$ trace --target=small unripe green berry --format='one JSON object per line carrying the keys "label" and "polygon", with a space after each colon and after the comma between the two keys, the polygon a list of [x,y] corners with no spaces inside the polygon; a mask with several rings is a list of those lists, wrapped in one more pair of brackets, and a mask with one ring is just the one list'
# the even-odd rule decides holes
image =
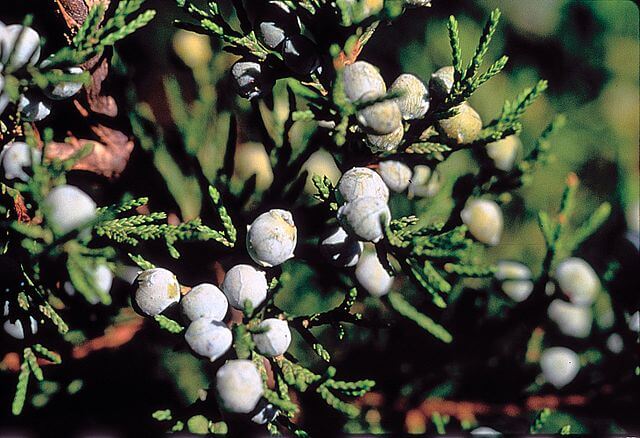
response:
{"label": "small unripe green berry", "polygon": [[229,412],[246,414],[255,409],[264,392],[262,379],[258,370],[254,363],[249,360],[230,360],[217,371],[216,376],[216,384],[217,394],[221,402],[223,408]]}
{"label": "small unripe green berry", "polygon": [[24,182],[28,181],[31,177],[25,172],[25,168],[31,167],[34,161],[39,162],[41,159],[41,151],[31,147],[27,144],[23,142],[12,142],[4,146],[0,155],[0,161],[2,165],[3,176],[6,180],[19,179]]}
{"label": "small unripe green berry", "polygon": [[297,229],[294,223],[291,213],[285,210],[278,209],[274,209],[260,215],[250,226],[247,233],[247,250],[252,259],[261,266],[270,267],[279,265],[293,257],[297,241]]}
{"label": "small unripe green berry", "polygon": [[389,224],[391,217],[390,211],[385,200],[378,197],[360,197],[345,204],[339,208],[337,215],[338,220],[342,226],[347,232],[356,236],[360,239],[365,241],[376,242],[380,241],[384,236],[384,226]]}
{"label": "small unripe green berry", "polygon": [[429,108],[429,93],[423,82],[415,76],[410,74],[402,74],[394,81],[390,88],[390,92],[396,92],[401,95],[394,99],[400,110],[404,120],[412,120],[422,118],[427,112]]}
{"label": "small unripe green berry", "polygon": [[266,298],[268,287],[265,272],[259,270],[249,265],[241,264],[233,267],[226,273],[221,287],[231,306],[239,310],[244,310],[246,300],[249,300],[254,309],[261,304]]}
{"label": "small unripe green berry", "polygon": [[386,203],[389,198],[389,191],[383,180],[376,172],[371,169],[363,167],[354,167],[344,173],[338,183],[336,194],[340,203],[349,202],[361,197],[377,197],[382,199]]}
{"label": "small unripe green berry", "polygon": [[434,97],[439,100],[443,100],[451,92],[454,81],[454,66],[446,66],[439,69],[431,75],[429,83],[429,90]]}
{"label": "small unripe green berry", "polygon": [[467,144],[475,141],[478,137],[482,128],[482,121],[479,115],[470,105],[465,102],[457,107],[459,113],[449,118],[438,122],[441,129],[447,137],[455,141],[459,144]]}
{"label": "small unripe green berry", "polygon": [[377,97],[386,94],[386,86],[384,81],[377,68],[371,64],[364,61],[357,61],[353,63],[346,65],[343,71],[343,77],[344,89],[346,96],[351,102],[355,102],[363,98],[368,94]]}
{"label": "small unripe green berry", "polygon": [[306,180],[304,189],[307,194],[314,195],[318,192],[313,182],[313,175],[320,175],[328,178],[335,186],[341,177],[341,172],[337,166],[334,158],[332,154],[324,149],[321,149],[311,154],[305,163],[302,167],[301,172],[306,170],[308,174]]}
{"label": "small unripe green berry", "polygon": [[232,333],[223,322],[214,321],[209,318],[199,318],[190,323],[185,333],[185,340],[191,349],[197,354],[207,358],[212,362],[226,353],[232,345],[233,339]]}
{"label": "small unripe green berry", "polygon": [[552,347],[542,352],[540,360],[540,365],[545,379],[551,384],[558,389],[564,387],[574,379],[578,373],[580,368],[580,360],[578,356],[574,351],[564,347]]}
{"label": "small unripe green berry", "polygon": [[17,24],[6,26],[0,30],[0,64],[3,65],[5,70],[15,71],[23,67],[28,64],[33,65],[37,62],[40,56],[40,35],[32,28]]}
{"label": "small unripe green berry", "polygon": [[327,237],[321,241],[321,250],[324,255],[333,265],[343,267],[349,267],[353,266],[357,263],[363,248],[363,244],[355,238],[351,236],[341,227],[336,227],[338,228]]}
{"label": "small unripe green berry", "polygon": [[200,69],[206,66],[212,58],[213,55],[209,36],[190,31],[183,29],[178,29],[172,39],[172,47],[177,56],[188,66],[193,69]]}
{"label": "small unripe green berry", "polygon": [[487,154],[493,161],[496,168],[503,171],[509,171],[513,168],[518,152],[522,146],[520,139],[514,134],[503,139],[487,144],[486,149]]}
{"label": "small unripe green berry", "polygon": [[244,183],[254,175],[256,176],[256,189],[262,191],[269,187],[273,180],[273,172],[269,158],[264,147],[261,143],[253,142],[248,142],[237,145],[234,160],[234,172],[233,177],[238,179]]}
{"label": "small unripe green berry", "polygon": [[506,295],[516,302],[521,302],[527,299],[533,290],[534,286],[531,280],[532,276],[531,270],[522,263],[510,261],[501,261],[497,263],[497,270],[494,277],[501,282],[501,289]]}
{"label": "small unripe green berry", "polygon": [[496,245],[499,243],[503,229],[503,215],[501,209],[494,201],[479,199],[469,201],[461,213],[461,218],[468,228],[470,233],[479,241],[488,245]]}
{"label": "small unripe green berry", "polygon": [[[402,127],[402,115],[398,106],[394,100],[384,100],[365,107],[357,112],[356,117],[361,126],[365,132],[375,135],[384,135],[393,133],[398,127]],[[364,98],[368,101],[369,94]]]}
{"label": "small unripe green berry", "polygon": [[600,282],[598,276],[590,265],[582,259],[575,257],[571,257],[561,262],[556,269],[554,275],[562,291],[574,304],[587,306],[592,304],[600,288]]}
{"label": "small unripe green berry", "polygon": [[47,195],[42,205],[46,220],[55,231],[61,234],[67,233],[86,224],[95,218],[96,214],[96,204],[87,194],[75,186],[67,185],[60,185],[52,189]]}
{"label": "small unripe green berry", "polygon": [[381,297],[387,294],[390,290],[393,283],[393,277],[389,275],[385,268],[380,262],[375,252],[368,251],[363,254],[357,264],[355,272],[356,278],[362,287],[375,297]]}
{"label": "small unripe green berry", "polygon": [[442,178],[440,172],[437,170],[433,170],[429,167],[425,165],[416,165],[413,169],[413,173],[408,190],[408,195],[409,199],[416,197],[434,197],[439,191],[442,184]]}
{"label": "small unripe green berry", "polygon": [[395,130],[389,134],[381,135],[377,135],[371,134],[367,135],[367,141],[369,148],[373,153],[384,152],[390,152],[395,150],[399,146],[402,141],[404,134],[404,128],[402,124]]}
{"label": "small unripe green berry", "polygon": [[175,275],[169,270],[162,268],[155,268],[146,270],[140,273],[136,279],[137,285],[137,289],[134,296],[135,302],[140,311],[147,316],[157,316],[173,304],[179,302],[180,298],[180,285]]}
{"label": "small unripe green berry", "polygon": [[201,318],[206,318],[217,321],[222,321],[227,313],[228,307],[228,302],[226,297],[220,289],[211,284],[203,283],[194,287],[182,298],[180,303],[183,313],[192,321]]}
{"label": "small unripe green berry", "polygon": [[272,357],[280,356],[286,352],[291,342],[291,333],[287,321],[282,320],[275,318],[269,318],[262,321],[257,327],[264,332],[252,334],[252,337],[258,351],[265,356]]}
{"label": "small unripe green berry", "polygon": [[558,299],[554,299],[549,306],[547,313],[550,319],[557,324],[561,332],[566,335],[578,338],[585,338],[589,336],[591,329],[593,318],[593,314],[590,307],[577,305]]}
{"label": "small unripe green berry", "polygon": [[412,176],[412,171],[410,167],[400,161],[390,160],[379,162],[378,172],[383,180],[389,188],[391,190],[398,193],[403,192],[410,184]]}

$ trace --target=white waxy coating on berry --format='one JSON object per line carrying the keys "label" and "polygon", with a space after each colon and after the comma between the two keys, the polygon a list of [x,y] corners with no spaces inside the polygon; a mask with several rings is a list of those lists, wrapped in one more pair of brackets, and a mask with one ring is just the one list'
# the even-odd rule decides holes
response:
{"label": "white waxy coating on berry", "polygon": [[[8,104],[10,100],[8,94],[4,92],[4,87],[5,81],[3,76],[0,72],[0,115],[2,115]],[[0,71],[1,69],[1,64],[0,66]]]}
{"label": "white waxy coating on berry", "polygon": [[547,314],[550,319],[557,324],[561,332],[566,335],[578,338],[585,338],[589,336],[593,320],[593,315],[592,310],[588,307],[575,305],[559,299],[555,299],[551,303],[548,308]]}
{"label": "white waxy coating on berry", "polygon": [[42,205],[46,220],[57,232],[64,233],[69,232],[86,224],[95,218],[96,214],[96,204],[87,194],[77,187],[69,185],[60,185],[52,189],[47,195]]}
{"label": "white waxy coating on berry", "polygon": [[625,211],[625,218],[627,225],[629,231],[636,234],[640,233],[640,201],[634,201],[629,205]]}
{"label": "white waxy coating on berry", "polygon": [[273,422],[279,413],[279,409],[274,406],[263,399],[259,403],[257,408],[259,410],[251,419],[251,421],[257,424],[265,424],[269,422]]}
{"label": "white waxy coating on berry", "polygon": [[404,0],[404,5],[405,5],[409,7],[430,7],[431,5],[431,0]]}
{"label": "white waxy coating on berry", "polygon": [[260,305],[266,299],[268,287],[265,272],[259,270],[249,265],[241,264],[233,267],[227,272],[221,287],[228,300],[230,305],[236,309],[243,310],[245,301],[249,300],[254,308]]}
{"label": "white waxy coating on berry", "polygon": [[572,350],[564,347],[551,347],[543,352],[540,359],[540,365],[544,376],[547,381],[558,389],[562,388],[571,382],[575,378],[579,371],[580,367],[580,363],[578,355]]}
{"label": "white waxy coating on berry", "polygon": [[389,188],[391,190],[398,193],[403,192],[410,184],[413,172],[409,166],[399,161],[390,160],[380,162],[377,170],[383,180]]}
{"label": "white waxy coating on berry", "polygon": [[34,29],[17,24],[4,27],[0,32],[0,48],[1,54],[0,63],[4,66],[5,70],[9,69],[13,71],[21,68],[27,64],[33,65],[37,62],[40,56],[40,36]]}
{"label": "white waxy coating on berry", "polygon": [[476,436],[497,437],[502,436],[502,433],[490,427],[485,426],[481,426],[472,430],[470,433],[472,436]]}
{"label": "white waxy coating on berry", "polygon": [[563,293],[568,296],[571,302],[580,305],[591,305],[593,302],[600,288],[600,282],[597,275],[591,266],[585,260],[575,257],[571,257],[561,262],[556,269],[554,275]]}
{"label": "white waxy coating on berry", "polygon": [[233,343],[233,338],[231,330],[224,324],[218,321],[214,321],[209,318],[201,318],[195,320],[189,324],[184,336],[187,343],[194,352],[199,355],[207,358],[212,362],[219,358],[227,352]]}
{"label": "white waxy coating on berry", "polygon": [[506,295],[516,302],[521,302],[527,299],[533,290],[534,286],[531,280],[532,276],[531,270],[522,263],[511,261],[499,261],[497,264],[497,270],[494,277],[501,282],[501,289]]}
{"label": "white waxy coating on berry", "polygon": [[606,346],[612,353],[617,354],[621,353],[624,348],[624,342],[621,336],[617,333],[613,333],[606,339]]}
{"label": "white waxy coating on berry", "polygon": [[279,209],[274,209],[260,215],[251,225],[248,230],[246,244],[247,242],[247,250],[252,259],[261,266],[270,267],[279,265],[293,257],[297,241],[297,230],[290,212]]}
{"label": "white waxy coating on berry", "polygon": [[[386,135],[392,133],[402,126],[402,115],[397,103],[393,100],[385,100],[371,104],[356,112],[356,118],[366,133],[376,135]],[[375,99],[377,97],[370,93],[364,96],[365,100]]]}
{"label": "white waxy coating on berry", "polygon": [[[70,98],[76,94],[82,89],[83,85],[83,81],[66,81],[58,83],[50,89],[45,91],[48,97],[52,99],[59,100]],[[65,70],[66,74],[80,75],[85,71],[79,67],[71,67]]]}
{"label": "white waxy coating on berry", "polygon": [[440,172],[436,170],[433,170],[429,167],[425,165],[416,165],[413,169],[413,173],[408,190],[408,196],[411,200],[414,197],[434,197],[439,191],[442,184],[442,178]]}
{"label": "white waxy coating on berry", "polygon": [[378,135],[371,134],[367,135],[367,144],[370,150],[374,153],[394,151],[401,143],[404,135],[404,128],[402,124],[390,134]]}
{"label": "white waxy coating on berry", "polygon": [[[625,218],[627,222],[627,226],[628,230],[625,234],[625,236],[629,242],[630,242],[636,247],[636,251],[640,250],[640,202],[636,201],[627,207],[625,214]],[[0,105],[0,113],[2,112]]]}
{"label": "white waxy coating on berry", "polygon": [[222,321],[227,313],[228,307],[228,302],[226,297],[220,289],[212,284],[204,283],[192,288],[180,301],[180,305],[184,314],[192,321],[201,318],[208,318],[209,320]]}
{"label": "white waxy coating on berry", "polygon": [[384,226],[388,225],[391,219],[391,214],[386,201],[378,197],[361,197],[345,204],[339,208],[337,216],[338,220],[347,232],[352,234],[365,241],[376,242],[380,241],[384,235]]}
{"label": "white waxy coating on berry", "polygon": [[169,270],[162,268],[155,268],[146,270],[140,273],[137,278],[137,288],[134,298],[139,309],[146,315],[151,316],[155,316],[161,313],[171,305],[180,301],[180,285],[175,275]]}
{"label": "white waxy coating on berry", "polygon": [[225,410],[235,413],[249,413],[256,407],[264,392],[262,379],[258,370],[254,363],[248,360],[231,360],[221,367],[216,374],[216,387],[218,396]]}
{"label": "white waxy coating on berry", "polygon": [[627,318],[627,323],[630,330],[636,333],[640,332],[640,311],[636,311],[636,312]]}
{"label": "white waxy coating on berry", "polygon": [[350,202],[358,198],[365,197],[373,197],[380,198],[386,203],[389,198],[389,189],[379,175],[371,169],[363,167],[355,167],[344,173],[338,183],[337,192],[341,202]]}
{"label": "white waxy coating on berry", "polygon": [[51,110],[50,103],[43,98],[32,95],[21,95],[18,104],[18,110],[20,111],[22,119],[31,122],[36,122],[45,119],[50,114]]}
{"label": "white waxy coating on berry", "polygon": [[263,86],[262,81],[262,71],[261,66],[258,62],[240,60],[233,64],[231,68],[231,73],[235,81],[235,85],[240,95],[245,98],[252,99],[261,95]]}
{"label": "white waxy coating on berry", "polygon": [[438,122],[441,129],[447,137],[455,141],[459,144],[467,144],[472,142],[477,139],[482,129],[482,121],[479,114],[466,102],[457,107],[458,113],[450,118],[442,120]]}
{"label": "white waxy coating on berry", "polygon": [[351,236],[341,227],[337,227],[337,229],[327,237],[321,241],[321,250],[324,255],[333,265],[343,267],[350,267],[355,265],[358,261],[363,249],[363,243]]}
{"label": "white waxy coating on berry", "polygon": [[503,171],[510,171],[513,167],[518,153],[522,146],[520,139],[514,134],[503,139],[487,144],[486,149],[487,154],[493,161],[496,168]]}
{"label": "white waxy coating on berry", "polygon": [[110,268],[105,264],[98,264],[92,272],[95,283],[98,288],[105,293],[109,293],[111,289],[113,281],[114,275]]}
{"label": "white waxy coating on berry", "polygon": [[[21,320],[19,318],[13,322],[8,319],[3,323],[3,328],[6,333],[13,338],[21,340],[25,338],[25,334],[23,325]],[[29,317],[30,325],[30,334],[36,334],[38,330],[38,323],[33,317]]]}
{"label": "white waxy coating on berry", "polygon": [[[114,275],[110,268],[105,264],[98,264],[90,273],[97,288],[105,294],[109,294],[112,286]],[[75,295],[75,289],[71,282],[65,282],[63,287],[66,293],[71,296]],[[98,304],[100,301],[100,297],[96,295],[91,295],[87,297],[87,301],[92,304]]]}
{"label": "white waxy coating on berry", "polygon": [[469,201],[461,213],[461,218],[468,228],[473,237],[479,241],[488,245],[496,245],[499,243],[503,229],[503,215],[501,209],[494,201],[481,199]]}
{"label": "white waxy coating on berry", "polygon": [[390,290],[393,283],[393,279],[381,264],[375,252],[365,252],[359,259],[355,272],[356,278],[362,287],[368,291],[373,297],[380,297],[386,295]]}
{"label": "white waxy coating on berry", "polygon": [[23,142],[13,142],[6,145],[0,153],[0,162],[2,163],[3,175],[7,180],[15,179],[19,179],[26,183],[29,179],[29,175],[25,172],[24,168],[28,168],[32,166],[33,161],[39,162],[41,158],[41,151],[31,147],[27,144]]}
{"label": "white waxy coating on berry", "polygon": [[297,17],[283,1],[270,1],[262,8],[262,16],[258,17],[257,33],[263,43],[271,49],[277,49],[289,34],[299,33],[301,29],[299,21]]}
{"label": "white waxy coating on berry", "polygon": [[421,80],[412,74],[402,74],[394,81],[390,88],[389,92],[396,92],[400,95],[394,99],[400,110],[404,120],[412,120],[422,118],[427,112],[429,108],[429,94],[427,88]]}
{"label": "white waxy coating on berry", "polygon": [[371,64],[364,61],[356,61],[356,62],[346,65],[343,71],[343,76],[344,90],[347,97],[352,103],[361,99],[367,94],[377,97],[386,93],[386,86],[384,81],[377,68]]}
{"label": "white waxy coating on berry", "polygon": [[430,79],[429,86],[430,91],[435,97],[439,99],[443,99],[450,93],[453,86],[454,80],[454,66],[446,66],[439,69],[432,74]]}
{"label": "white waxy coating on berry", "polygon": [[287,321],[282,320],[275,318],[269,318],[262,321],[258,326],[258,328],[266,331],[253,334],[252,337],[258,351],[262,354],[271,357],[280,356],[286,352],[291,342],[291,333]]}

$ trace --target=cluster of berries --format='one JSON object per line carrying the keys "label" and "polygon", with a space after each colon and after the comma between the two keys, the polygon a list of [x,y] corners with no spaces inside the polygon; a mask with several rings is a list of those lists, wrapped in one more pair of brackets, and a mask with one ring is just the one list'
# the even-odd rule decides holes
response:
{"label": "cluster of berries", "polygon": [[[29,66],[34,66],[38,63],[41,53],[40,34],[30,27],[17,24],[5,25],[0,21],[0,117],[4,112],[11,100],[5,89],[6,77],[14,78]],[[31,122],[43,120],[51,113],[51,100],[60,100],[70,98],[79,92],[83,85],[82,81],[76,81],[60,82],[43,90],[35,89],[21,93],[17,102],[17,108],[21,115],[22,120]],[[79,75],[83,73],[83,69],[79,67],[68,67],[63,73],[70,75]],[[51,66],[51,62],[46,59],[39,64],[38,68],[45,70]]]}
{"label": "cluster of berries", "polygon": [[[233,345],[233,335],[225,320],[230,315],[229,306],[237,310],[256,309],[265,302],[269,289],[266,272],[251,265],[241,264],[234,266],[227,271],[220,288],[208,283],[200,284],[181,294],[183,289],[173,273],[163,268],[155,268],[141,272],[137,278],[137,286],[133,298],[134,306],[141,314],[153,317],[162,313],[174,305],[179,305],[182,315],[189,321],[184,337],[191,350],[197,355],[214,361],[224,356]],[[263,424],[274,419],[278,411],[263,399],[263,382],[257,367],[250,360],[228,360],[218,371],[216,377],[217,395],[223,407],[229,412],[245,414],[253,413],[253,421]],[[261,214],[249,227],[246,241],[247,251],[253,260],[262,267],[274,267],[293,257],[297,239],[297,232],[292,215],[288,211],[275,209]],[[291,341],[291,334],[287,320],[276,318],[267,318],[249,328],[257,352],[268,357],[282,356],[287,350]]]}
{"label": "cluster of berries", "polygon": [[276,79],[291,75],[303,77],[322,72],[321,60],[315,43],[304,35],[302,23],[297,15],[283,2],[274,0],[265,2],[248,9],[252,16],[252,21],[255,32],[262,44],[269,50],[280,55],[282,62],[277,62],[271,57],[266,60],[243,58],[236,62],[231,69],[231,73],[238,92],[242,97],[249,99],[262,96],[270,91]]}

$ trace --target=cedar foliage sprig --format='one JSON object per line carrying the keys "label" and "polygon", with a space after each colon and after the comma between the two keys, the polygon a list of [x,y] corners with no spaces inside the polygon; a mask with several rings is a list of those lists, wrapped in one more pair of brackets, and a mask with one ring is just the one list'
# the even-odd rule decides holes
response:
{"label": "cedar foliage sprig", "polygon": [[118,3],[111,17],[103,23],[107,11],[103,3],[98,3],[90,9],[84,22],[77,30],[72,39],[72,44],[62,48],[51,57],[48,64],[48,70],[57,66],[74,65],[80,65],[92,57],[103,52],[105,48],[110,47],[148,24],[155,16],[156,12],[152,10],[140,11],[145,0],[123,0]]}

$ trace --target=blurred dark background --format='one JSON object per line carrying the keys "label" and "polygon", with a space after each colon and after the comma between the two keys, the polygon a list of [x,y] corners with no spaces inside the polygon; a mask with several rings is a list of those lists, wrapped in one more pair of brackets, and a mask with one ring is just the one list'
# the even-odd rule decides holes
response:
{"label": "blurred dark background", "polygon": [[[639,8],[631,1],[494,0],[472,1],[434,0],[431,8],[411,10],[390,26],[383,23],[360,57],[378,66],[389,84],[400,73],[413,73],[427,80],[431,73],[451,60],[445,20],[453,13],[459,20],[463,54],[469,59],[490,11],[498,6],[504,15],[486,59],[494,60],[504,52],[510,59],[507,69],[474,94],[470,101],[486,122],[498,114],[504,101],[544,77],[550,88],[525,114],[521,137],[526,151],[556,114],[565,113],[568,123],[553,139],[554,160],[536,174],[533,183],[516,193],[506,212],[506,226],[502,244],[489,250],[489,259],[518,259],[537,273],[545,251],[535,218],[539,210],[553,212],[557,207],[567,173],[575,171],[581,181],[576,216],[578,223],[605,200],[613,204],[613,214],[605,226],[578,251],[602,276],[613,259],[622,266],[596,306],[593,333],[588,339],[570,339],[548,329],[544,343],[560,343],[582,352],[599,351],[600,356],[585,366],[571,385],[559,392],[540,383],[538,367],[523,362],[532,329],[545,325],[546,312],[521,321],[510,318],[510,303],[475,284],[457,298],[443,322],[454,334],[454,343],[446,347],[405,321],[387,330],[349,329],[347,342],[327,341],[342,378],[375,378],[377,396],[364,399],[365,415],[361,421],[347,422],[311,394],[303,397],[302,425],[314,436],[330,436],[340,432],[435,431],[429,420],[415,414],[425,400],[473,401],[478,412],[453,414],[449,431],[460,430],[465,421],[493,427],[505,433],[526,433],[538,408],[530,397],[535,393],[550,396],[547,402],[557,404],[545,432],[553,433],[568,423],[574,433],[637,433],[640,429],[638,413],[637,337],[622,320],[608,326],[606,316],[618,302],[624,302],[627,309],[638,305],[637,251],[624,237],[628,231],[638,233],[639,55]],[[11,436],[11,431],[31,430],[42,436],[149,436],[165,429],[150,416],[154,410],[189,405],[213,375],[213,368],[197,360],[151,325],[145,325],[130,342],[116,349],[106,349],[46,370],[48,384],[32,384],[32,398],[20,418],[9,414],[17,374],[0,372],[0,436]],[[235,57],[220,53],[219,42],[209,42],[177,32],[171,22],[182,15],[170,0],[148,0],[146,6],[159,12],[152,24],[120,44],[117,55],[123,68],[110,79],[109,89],[121,101],[122,125],[127,127],[127,87],[133,87],[140,101],[148,102],[161,126],[171,127],[163,79],[171,76],[179,82],[188,101],[196,95],[196,84],[183,54],[213,58],[220,76],[217,89],[220,112],[246,112],[247,106],[230,95],[224,73]],[[106,190],[106,180],[92,180],[102,204],[118,199],[126,192],[152,197],[152,208],[172,211],[182,217],[198,215],[199,203],[184,185],[180,196],[159,170],[163,160],[179,159],[179,150],[155,160],[138,148],[122,178]],[[303,263],[293,261],[285,269],[292,276],[280,298],[282,307],[295,313],[328,308],[340,300],[339,289],[327,285]],[[4,1],[0,8],[0,21],[18,23],[27,12],[34,13],[34,27],[47,39],[44,54],[61,45],[62,20],[51,13],[51,1]],[[471,154],[457,153],[441,167],[446,181],[439,197],[419,201],[417,207],[435,217],[445,215],[450,207],[447,199],[456,178],[475,166]],[[210,256],[201,261],[205,247],[196,247],[175,267],[179,277],[195,282],[213,278]],[[390,317],[385,307],[367,297],[360,310],[381,321]],[[614,355],[604,346],[611,332],[620,333],[625,342],[623,352]],[[51,119],[57,133],[64,137],[69,119],[64,108]],[[318,359],[296,338],[292,352],[310,364]],[[240,117],[243,141],[260,140],[255,127]],[[128,287],[122,280],[111,290],[116,302],[126,305]],[[205,166],[216,167],[220,158],[206,155],[206,147],[200,155]],[[2,354],[20,347],[2,337]],[[400,200],[395,209],[408,208]],[[101,322],[100,309],[93,319]],[[257,432],[240,428],[242,434]]]}

